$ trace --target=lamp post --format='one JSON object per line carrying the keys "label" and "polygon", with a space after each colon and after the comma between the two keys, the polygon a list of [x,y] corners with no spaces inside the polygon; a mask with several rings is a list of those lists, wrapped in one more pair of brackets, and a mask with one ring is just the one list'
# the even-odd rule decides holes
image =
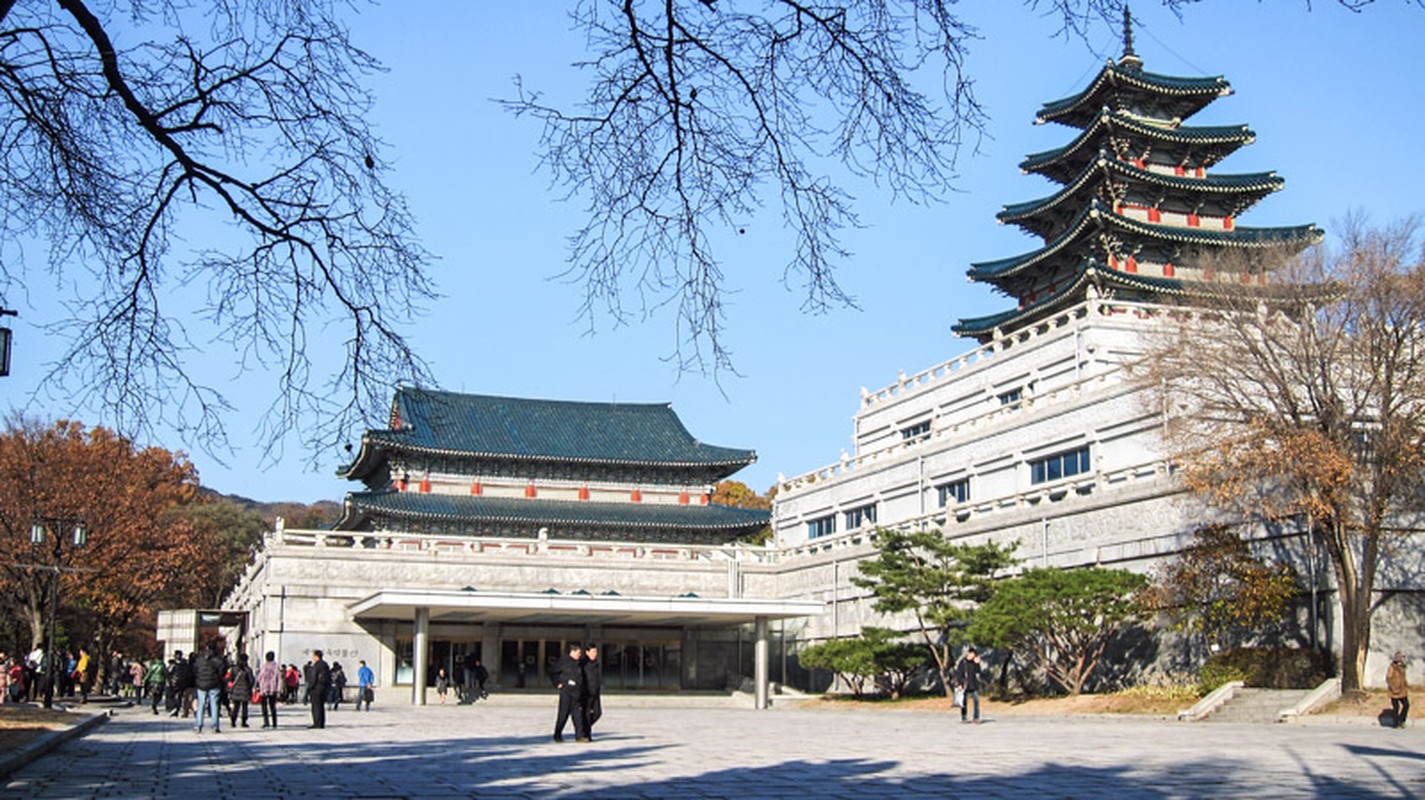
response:
{"label": "lamp post", "polygon": [[71,540],[74,550],[83,548],[87,542],[87,530],[81,520],[65,520],[57,518],[42,518],[35,521],[31,528],[31,545],[37,547],[43,546],[47,537],[52,540],[53,563],[47,569],[53,573],[51,582],[47,624],[48,640],[45,650],[46,664],[46,677],[43,704],[44,708],[52,708],[56,675],[57,648],[56,643],[56,624],[60,577],[63,572],[74,571],[63,566],[63,553],[64,537],[60,532],[72,524]]}

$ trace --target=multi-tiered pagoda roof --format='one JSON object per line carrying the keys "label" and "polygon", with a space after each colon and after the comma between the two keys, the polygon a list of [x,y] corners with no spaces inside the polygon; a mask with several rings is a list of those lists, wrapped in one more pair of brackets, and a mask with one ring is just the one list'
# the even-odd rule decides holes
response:
{"label": "multi-tiered pagoda roof", "polygon": [[710,501],[711,485],[756,460],[754,451],[705,444],[691,436],[669,404],[595,403],[477,395],[402,387],[396,392],[387,429],[367,431],[352,462],[337,472],[343,477],[364,482],[366,491],[348,493],[345,514],[337,528],[361,530],[390,529],[438,530],[455,534],[531,536],[543,529],[556,538],[723,543],[755,532],[768,523],[768,511],[721,506]]}
{"label": "multi-tiered pagoda roof", "polygon": [[[1147,72],[1133,50],[1125,19],[1125,53],[1118,61],[1109,61],[1084,91],[1043,105],[1036,122],[1059,123],[1080,131],[1068,145],[1026,157],[1020,169],[1043,176],[1062,187],[1046,197],[1005,206],[997,218],[1044,240],[1042,247],[1007,258],[973,264],[968,275],[1018,300],[1017,307],[991,315],[960,320],[953,331],[983,341],[1033,323],[1085,299],[1091,287],[1100,295],[1155,302],[1175,302],[1247,291],[1269,292],[1261,253],[1296,252],[1321,240],[1323,232],[1313,224],[1288,227],[1250,227],[1237,224],[1238,217],[1285,183],[1274,172],[1230,174],[1209,171],[1238,148],[1253,142],[1256,135],[1245,125],[1195,126],[1184,122],[1232,89],[1223,77],[1178,77]],[[1219,256],[1234,252],[1247,257],[1230,261]]]}

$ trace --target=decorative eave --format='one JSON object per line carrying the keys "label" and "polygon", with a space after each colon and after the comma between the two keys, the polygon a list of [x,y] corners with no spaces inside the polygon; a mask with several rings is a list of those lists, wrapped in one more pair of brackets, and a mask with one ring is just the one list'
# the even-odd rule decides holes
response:
{"label": "decorative eave", "polygon": [[1143,71],[1139,59],[1131,58],[1119,63],[1109,61],[1087,88],[1074,95],[1045,103],[1036,116],[1036,123],[1056,122],[1082,128],[1112,98],[1126,94],[1156,95],[1162,105],[1172,107],[1176,118],[1186,119],[1217,99],[1232,94],[1230,83],[1222,76],[1192,77],[1171,76]]}
{"label": "decorative eave", "polygon": [[1169,191],[1198,195],[1215,195],[1227,197],[1245,197],[1255,201],[1266,195],[1279,190],[1284,186],[1285,180],[1273,172],[1234,174],[1209,174],[1201,178],[1171,175],[1140,168],[1101,151],[1098,158],[1086,166],[1074,180],[1053,195],[1026,202],[1006,205],[996,217],[1001,223],[1016,224],[1051,211],[1069,201],[1082,196],[1086,190],[1096,189],[1101,181],[1115,176],[1126,181],[1157,186]]}
{"label": "decorative eave", "polygon": [[382,491],[349,493],[346,499],[344,515],[335,526],[337,530],[357,530],[369,519],[378,518],[407,522],[466,523],[490,523],[526,526],[568,526],[623,529],[676,529],[694,532],[753,532],[770,523],[770,511],[738,508],[716,504],[692,505],[574,501]]}
{"label": "decorative eave", "polygon": [[1031,305],[984,316],[962,319],[952,327],[952,332],[963,337],[973,337],[985,341],[998,329],[1016,329],[1075,305],[1085,299],[1089,284],[1103,288],[1147,292],[1157,297],[1168,298],[1230,300],[1246,296],[1270,299],[1285,295],[1300,301],[1323,300],[1339,294],[1339,288],[1327,285],[1314,286],[1315,291],[1304,293],[1301,285],[1283,286],[1246,286],[1228,283],[1193,281],[1131,273],[1113,269],[1094,259],[1088,259],[1082,264],[1072,280],[1054,293]]}
{"label": "decorative eave", "polygon": [[1214,163],[1240,147],[1255,141],[1255,134],[1247,125],[1201,126],[1179,126],[1150,122],[1123,112],[1103,109],[1091,124],[1071,142],[1062,147],[1029,155],[1018,165],[1023,172],[1043,174],[1052,179],[1060,172],[1068,169],[1075,175],[1082,167],[1075,164],[1092,161],[1104,149],[1102,139],[1116,132],[1126,132],[1159,145],[1213,149]]}
{"label": "decorative eave", "polygon": [[1230,230],[1216,230],[1175,226],[1143,222],[1116,213],[1097,199],[1085,207],[1061,235],[1037,250],[1000,260],[972,264],[968,274],[972,280],[997,283],[1072,249],[1088,231],[1109,229],[1159,241],[1193,245],[1247,248],[1263,248],[1279,246],[1304,247],[1320,241],[1324,233],[1312,223],[1302,226],[1261,228],[1240,226]]}

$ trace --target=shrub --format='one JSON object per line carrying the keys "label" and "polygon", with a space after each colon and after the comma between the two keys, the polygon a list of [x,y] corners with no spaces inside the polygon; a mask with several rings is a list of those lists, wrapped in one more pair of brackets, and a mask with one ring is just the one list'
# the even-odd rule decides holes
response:
{"label": "shrub", "polygon": [[1212,656],[1203,667],[1201,674],[1202,683],[1210,689],[1232,680],[1242,680],[1249,687],[1280,689],[1305,689],[1317,686],[1332,675],[1332,660],[1330,654],[1321,650],[1280,647],[1273,648],[1259,647],[1227,650]]}

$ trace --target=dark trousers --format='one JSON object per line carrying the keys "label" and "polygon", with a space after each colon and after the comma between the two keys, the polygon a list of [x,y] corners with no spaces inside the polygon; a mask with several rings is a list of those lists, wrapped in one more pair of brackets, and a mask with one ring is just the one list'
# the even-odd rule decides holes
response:
{"label": "dark trousers", "polygon": [[591,735],[592,728],[602,716],[601,699],[600,694],[596,693],[591,695],[587,698],[584,712],[586,723],[586,734]]}
{"label": "dark trousers", "polygon": [[1408,698],[1391,698],[1392,711],[1395,717],[1397,728],[1404,727],[1408,715],[1410,704]]}
{"label": "dark trousers", "polygon": [[235,697],[230,699],[230,725],[237,726],[239,722],[239,716],[241,719],[241,724],[244,728],[248,726],[248,716],[250,701],[247,699],[239,699]]}
{"label": "dark trousers", "polygon": [[263,694],[261,697],[261,703],[264,727],[277,727],[277,708],[279,699],[278,695],[271,695]]}
{"label": "dark trousers", "polygon": [[324,728],[325,724],[326,707],[324,701],[317,692],[313,692],[310,703],[313,727],[318,728]]}
{"label": "dark trousers", "polygon": [[558,711],[554,733],[554,737],[561,738],[566,724],[572,719],[575,738],[587,738],[588,732],[583,706],[577,693],[569,689],[561,689],[559,693],[559,702]]}

